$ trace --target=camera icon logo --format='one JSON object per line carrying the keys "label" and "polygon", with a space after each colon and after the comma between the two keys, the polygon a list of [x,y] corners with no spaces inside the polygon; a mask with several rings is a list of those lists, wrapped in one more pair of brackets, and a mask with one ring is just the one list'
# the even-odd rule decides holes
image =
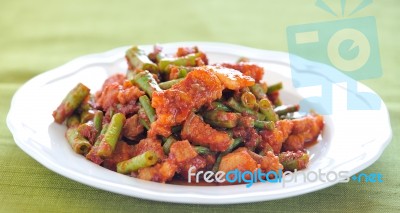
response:
{"label": "camera icon logo", "polygon": [[[311,106],[316,104],[317,108],[316,111],[323,114],[328,114],[332,113],[332,84],[347,82],[347,109],[354,110],[372,110],[380,108],[380,98],[374,94],[368,93],[357,92],[357,81],[361,80],[378,78],[382,76],[375,17],[366,17],[340,20],[309,24],[290,26],[287,29],[287,37],[293,83],[296,88],[300,87],[321,86],[322,90],[322,97],[313,97],[305,99],[301,102],[302,108],[308,110]],[[314,67],[304,66],[304,59],[319,62],[327,66],[322,66]],[[359,102],[360,98],[365,101]]]}

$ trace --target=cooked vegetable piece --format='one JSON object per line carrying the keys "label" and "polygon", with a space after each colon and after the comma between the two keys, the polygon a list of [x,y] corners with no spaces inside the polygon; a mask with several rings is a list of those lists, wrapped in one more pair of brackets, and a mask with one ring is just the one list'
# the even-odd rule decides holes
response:
{"label": "cooked vegetable piece", "polygon": [[80,124],[80,120],[79,115],[75,114],[71,115],[73,116],[68,117],[67,122],[66,124],[68,128],[78,126]]}
{"label": "cooked vegetable piece", "polygon": [[210,104],[211,109],[220,110],[227,112],[231,111],[229,107],[228,107],[222,103],[218,101],[215,101]]}
{"label": "cooked vegetable piece", "polygon": [[73,128],[68,128],[66,135],[67,140],[71,146],[72,148],[76,153],[86,155],[89,151],[92,146],[89,141],[85,139],[82,135],[80,135],[76,127],[71,127]]}
{"label": "cooked vegetable piece", "polygon": [[170,88],[174,85],[182,81],[183,79],[184,78],[179,78],[177,79],[176,79],[160,83],[159,85],[161,89],[165,90]]}
{"label": "cooked vegetable piece", "polygon": [[254,84],[254,85],[250,87],[251,92],[258,98],[256,99],[261,99],[266,98],[267,89],[268,89],[266,84],[264,83],[258,83]]}
{"label": "cooked vegetable piece", "polygon": [[133,77],[132,82],[132,83],[136,85],[141,89],[146,92],[147,95],[151,98],[154,91],[162,91],[162,89],[161,89],[151,73],[147,71],[142,71],[144,72],[140,72]]}
{"label": "cooked vegetable piece", "polygon": [[236,126],[237,126],[239,118],[240,118],[240,114],[236,113],[221,111],[223,110],[213,110],[205,112],[203,114],[205,121],[213,126],[217,127],[228,128],[232,128]]}
{"label": "cooked vegetable piece", "polygon": [[274,111],[273,107],[270,101],[266,98],[262,99],[261,99],[258,104],[259,108],[260,111],[266,116],[266,120],[269,121],[276,122],[278,119],[278,117]]}
{"label": "cooked vegetable piece", "polygon": [[275,126],[274,122],[270,121],[263,121],[255,120],[254,123],[254,127],[261,129],[273,130],[275,127]]}
{"label": "cooked vegetable piece", "polygon": [[140,49],[136,46],[135,46],[131,48],[126,52],[126,58],[130,66],[128,67],[132,70],[136,69],[147,70],[153,73],[155,73],[159,70],[158,69],[157,65],[150,60],[143,50]]}
{"label": "cooked vegetable piece", "polygon": [[185,56],[174,58],[164,58],[159,61],[158,65],[161,71],[166,71],[168,65],[185,66],[192,66],[192,67],[197,65],[197,61],[196,60],[197,58],[201,58],[202,53],[193,53]]}
{"label": "cooked vegetable piece", "polygon": [[267,94],[271,94],[280,90],[284,87],[283,86],[282,82],[281,82],[268,86]]}
{"label": "cooked vegetable piece", "polygon": [[211,152],[209,148],[201,146],[195,146],[194,148],[198,154],[203,155],[210,154]]}
{"label": "cooked vegetable piece", "polygon": [[94,127],[98,133],[99,135],[102,129],[103,116],[104,116],[102,111],[99,110],[94,113],[93,124]]}
{"label": "cooked vegetable piece", "polygon": [[148,151],[140,155],[134,157],[128,160],[120,162],[117,165],[117,172],[120,173],[127,174],[133,172],[135,172],[142,168],[149,167],[157,163],[158,158],[156,154],[152,151]]}
{"label": "cooked vegetable piece", "polygon": [[253,93],[249,92],[244,92],[243,94],[242,92],[241,98],[241,102],[244,107],[251,109],[253,109],[257,103],[256,102],[256,98]]}
{"label": "cooked vegetable piece", "polygon": [[152,107],[150,101],[150,99],[145,95],[144,95],[139,98],[139,102],[141,103],[144,110],[146,114],[150,121],[150,122],[154,122],[156,120],[155,116],[156,117],[155,111]]}
{"label": "cooked vegetable piece", "polygon": [[139,123],[142,125],[148,130],[150,129],[150,123],[149,118],[148,118],[146,113],[143,107],[141,107],[138,112],[139,119]]}
{"label": "cooked vegetable piece", "polygon": [[74,87],[67,95],[63,100],[56,110],[53,113],[54,121],[60,124],[64,122],[65,119],[72,115],[74,111],[78,108],[84,99],[89,95],[90,91],[90,89],[81,83],[80,83]]}
{"label": "cooked vegetable piece", "polygon": [[265,115],[257,112],[255,111],[244,107],[232,97],[225,102],[225,104],[234,110],[238,112],[245,113],[249,115],[251,115],[256,116],[258,120],[263,120],[265,119]]}
{"label": "cooked vegetable piece", "polygon": [[116,113],[118,114],[114,114],[108,127],[99,145],[99,150],[98,148],[97,154],[101,157],[110,157],[115,148],[117,142],[118,142],[120,135],[121,132],[126,119],[124,114],[120,113]]}
{"label": "cooked vegetable piece", "polygon": [[[103,139],[104,135],[106,132],[108,128],[109,124],[107,123],[103,125],[101,131],[96,140],[94,144],[94,146],[99,146],[102,139]],[[97,152],[96,150],[96,154],[97,156]]]}
{"label": "cooked vegetable piece", "polygon": [[169,154],[171,145],[177,141],[176,139],[171,136],[170,136],[167,138],[166,139],[163,145],[163,149],[165,154]]}
{"label": "cooked vegetable piece", "polygon": [[300,106],[297,104],[293,105],[285,105],[279,106],[274,109],[275,113],[280,116],[283,115],[285,115],[289,113],[296,112],[299,110]]}
{"label": "cooked vegetable piece", "polygon": [[308,154],[301,151],[294,152],[290,151],[286,151],[288,152],[283,152],[279,154],[279,160],[282,165],[283,165],[285,170],[290,171],[299,170],[304,169],[307,165],[309,161],[309,156]]}

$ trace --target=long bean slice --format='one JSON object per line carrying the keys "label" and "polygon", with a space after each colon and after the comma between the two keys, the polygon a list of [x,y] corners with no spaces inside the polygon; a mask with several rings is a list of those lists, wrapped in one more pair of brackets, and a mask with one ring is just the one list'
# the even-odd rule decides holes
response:
{"label": "long bean slice", "polygon": [[283,86],[282,82],[281,82],[268,86],[267,94],[272,94],[272,93],[280,90],[284,87]]}
{"label": "long bean slice", "polygon": [[240,114],[231,112],[227,112],[220,110],[212,110],[204,113],[203,114],[205,121],[213,126],[227,128],[232,128],[237,126],[239,118],[240,118]]}
{"label": "long bean slice", "polygon": [[112,118],[108,128],[105,134],[100,143],[99,148],[97,154],[101,157],[110,157],[113,152],[117,143],[124,124],[126,119],[124,114],[120,113],[116,113]]}
{"label": "long bean slice", "polygon": [[102,130],[102,126],[103,116],[104,116],[102,111],[98,110],[94,113],[93,124],[94,127],[97,131],[99,135],[101,131]]}
{"label": "long bean slice", "polygon": [[254,84],[254,85],[250,87],[251,92],[258,98],[256,99],[261,99],[266,98],[267,89],[268,89],[266,84],[261,83],[258,83]]}
{"label": "long bean slice", "polygon": [[147,70],[153,73],[155,73],[159,70],[158,69],[157,65],[150,60],[143,50],[140,49],[136,46],[135,46],[126,51],[126,58],[129,64],[133,70],[137,68],[141,69],[142,70]]}
{"label": "long bean slice", "polygon": [[167,70],[167,66],[171,64],[173,65],[182,66],[196,66],[196,58],[202,57],[201,56],[202,53],[193,53],[182,57],[174,58],[164,58],[159,61],[158,65],[161,71],[165,71]]}
{"label": "long bean slice", "polygon": [[119,173],[126,174],[137,171],[141,168],[149,167],[155,164],[158,160],[158,158],[155,152],[151,151],[147,151],[142,154],[134,157],[128,160],[120,162],[117,165],[117,172]]}
{"label": "long bean slice", "polygon": [[72,116],[68,117],[67,122],[66,120],[66,124],[68,128],[78,126],[80,123],[80,117],[78,115],[74,114]]}
{"label": "long bean slice", "polygon": [[161,89],[165,90],[170,88],[174,85],[182,81],[185,78],[180,78],[176,79],[160,83],[159,86]]}
{"label": "long bean slice", "polygon": [[142,71],[144,72],[140,72],[133,77],[132,82],[133,84],[137,85],[141,89],[151,98],[154,91],[162,91],[157,82],[154,78],[152,74],[148,71]]}
{"label": "long bean slice", "polygon": [[143,107],[141,107],[138,112],[139,118],[139,123],[142,125],[148,130],[150,129],[150,125],[151,125],[148,117],[147,116],[145,111]]}
{"label": "long bean slice", "polygon": [[195,146],[194,148],[198,154],[203,155],[209,154],[211,153],[210,149],[207,148],[202,146]]}
{"label": "long bean slice", "polygon": [[156,116],[154,108],[151,105],[150,99],[145,95],[144,95],[140,97],[139,96],[139,101],[141,104],[148,118],[151,123],[155,121],[156,120],[155,117]]}
{"label": "long bean slice", "polygon": [[299,111],[300,106],[297,104],[293,105],[285,105],[279,106],[274,109],[275,113],[280,116]]}
{"label": "long bean slice", "polygon": [[82,135],[80,135],[77,128],[76,127],[72,127],[67,130],[66,135],[67,140],[71,146],[74,151],[79,154],[87,154],[92,146],[89,141],[85,139]]}
{"label": "long bean slice", "polygon": [[80,83],[74,87],[67,95],[63,100],[56,110],[53,113],[54,121],[60,124],[63,123],[66,118],[72,115],[74,111],[78,108],[84,99],[89,95],[90,91],[90,89],[81,83]]}
{"label": "long bean slice", "polygon": [[171,145],[177,141],[176,139],[171,136],[169,136],[169,137],[165,139],[165,141],[163,145],[163,149],[164,153],[168,155],[169,154]]}
{"label": "long bean slice", "polygon": [[267,98],[265,98],[260,100],[258,106],[259,104],[259,110],[266,116],[266,120],[276,122],[278,120],[278,116],[275,113],[271,103]]}
{"label": "long bean slice", "polygon": [[222,103],[218,101],[215,101],[211,103],[211,108],[217,110],[221,110],[226,112],[231,111],[229,107],[228,107]]}
{"label": "long bean slice", "polygon": [[265,129],[272,130],[275,128],[275,123],[271,121],[261,121],[258,120],[254,121],[254,127],[261,129]]}
{"label": "long bean slice", "polygon": [[284,169],[290,171],[294,171],[295,169],[299,170],[304,169],[307,165],[309,161],[309,155],[306,153],[299,151],[295,152],[289,151],[285,152],[283,152],[279,154],[279,159],[280,163],[284,166]]}
{"label": "long bean slice", "polygon": [[265,119],[265,115],[262,114],[252,110],[244,107],[239,104],[232,96],[225,104],[234,110],[238,112],[245,113],[247,114],[256,116],[258,120],[263,120]]}
{"label": "long bean slice", "polygon": [[243,106],[247,108],[252,109],[255,107],[256,103],[256,98],[254,94],[250,92],[244,92],[241,96],[241,102]]}
{"label": "long bean slice", "polygon": [[99,135],[98,136],[94,144],[94,146],[99,146],[103,137],[104,137],[104,135],[106,132],[108,128],[109,124],[108,123],[103,125]]}

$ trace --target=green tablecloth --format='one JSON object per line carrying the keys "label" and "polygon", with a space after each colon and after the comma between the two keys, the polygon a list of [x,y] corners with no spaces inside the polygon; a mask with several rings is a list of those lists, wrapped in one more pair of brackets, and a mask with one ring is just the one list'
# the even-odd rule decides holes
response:
{"label": "green tablecloth", "polygon": [[400,2],[395,0],[378,1],[350,17],[359,17],[371,15],[376,16],[383,73],[382,78],[363,81],[382,97],[389,109],[394,136],[392,141],[379,160],[363,172],[378,172],[382,174],[384,182],[379,184],[350,182],[346,184],[339,184],[317,192],[282,200],[246,204],[205,206],[197,205],[183,205],[150,201],[120,195],[100,190],[72,181],[45,168],[19,149],[16,145],[6,125],[5,120],[12,96],[21,85],[32,77],[62,64],[81,55],[105,51],[117,47],[132,44],[148,44],[179,41],[210,41],[231,43],[266,49],[287,51],[286,26],[340,19],[316,7],[314,0],[296,1],[285,0],[278,3],[268,3],[264,1],[121,1],[70,0],[66,1],[24,0],[2,1],[0,5],[0,116],[0,212],[92,212],[124,211],[135,212],[147,211],[156,212],[195,211],[241,211],[245,212],[266,211],[372,211],[377,212],[400,211],[399,151],[400,129],[400,99],[399,66]]}

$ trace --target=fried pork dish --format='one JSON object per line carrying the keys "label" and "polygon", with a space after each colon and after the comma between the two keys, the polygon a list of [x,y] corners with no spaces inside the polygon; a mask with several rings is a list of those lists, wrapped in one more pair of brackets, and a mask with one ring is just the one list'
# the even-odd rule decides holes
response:
{"label": "fried pork dish", "polygon": [[264,73],[264,68],[241,57],[236,63],[225,63],[209,64],[207,55],[196,47],[179,47],[174,55],[165,54],[160,46],[155,46],[153,51],[148,53],[136,46],[127,50],[125,58],[129,68],[125,74],[114,74],[104,81],[101,90],[91,93],[89,88],[80,82],[67,95],[53,114],[55,122],[61,124],[65,123],[67,127],[66,138],[75,152],[81,154],[94,163],[111,170],[145,180],[165,183],[187,179],[189,168],[191,172],[220,171],[226,172],[234,170],[255,172],[259,170],[265,173],[272,171],[291,171],[305,169],[309,161],[306,146],[316,141],[322,132],[324,124],[323,117],[313,112],[306,114],[298,114],[299,105],[284,105],[281,101],[279,93],[282,88],[282,83],[269,84],[262,79],[268,79],[268,73]]}

